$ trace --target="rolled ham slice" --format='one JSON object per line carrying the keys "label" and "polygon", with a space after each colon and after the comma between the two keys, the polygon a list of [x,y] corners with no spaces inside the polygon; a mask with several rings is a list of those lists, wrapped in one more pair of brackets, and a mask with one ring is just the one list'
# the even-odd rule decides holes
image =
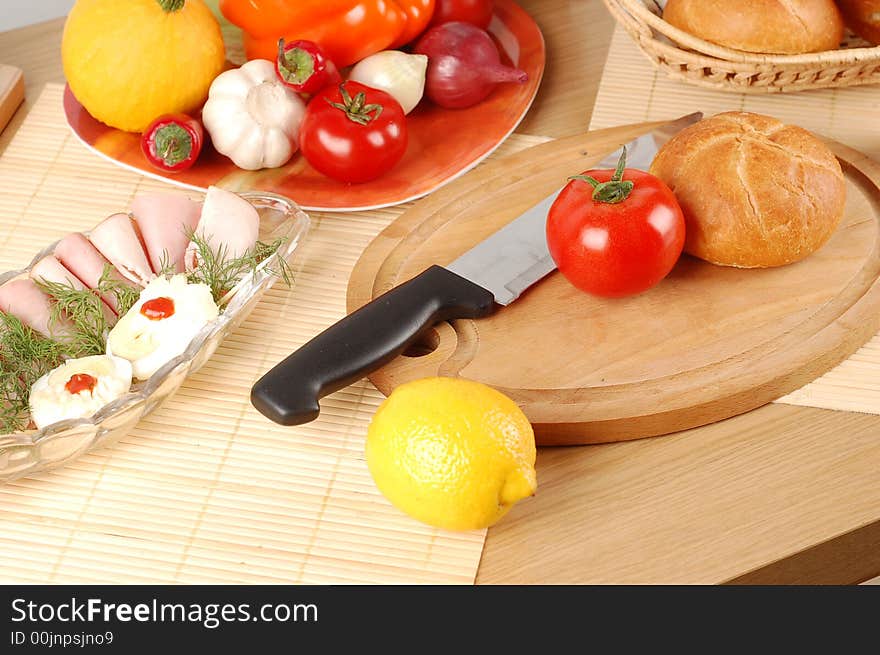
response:
{"label": "rolled ham slice", "polygon": [[[31,278],[36,281],[42,281],[70,286],[78,290],[85,290],[88,288],[71,272],[67,269],[53,256],[47,256],[35,264],[31,269],[29,274]],[[117,317],[110,307],[102,301],[101,306],[108,325],[112,327],[116,323]]]}
{"label": "rolled ham slice", "polygon": [[[63,238],[56,246],[54,255],[66,269],[72,273],[89,288],[93,289],[97,287],[107,261],[85,236],[79,233],[72,233]],[[110,294],[101,297],[115,312],[117,309],[116,297]],[[115,268],[111,268],[112,277],[131,286],[136,286],[120,274]]]}
{"label": "rolled ham slice", "polygon": [[164,259],[172,266],[175,273],[185,272],[184,259],[190,235],[196,230],[200,218],[201,208],[199,204],[181,195],[155,193],[139,195],[132,202],[132,212],[144,242],[153,272],[159,273]]}
{"label": "rolled ham slice", "polygon": [[111,264],[126,278],[141,286],[145,286],[155,277],[150,265],[139,236],[129,215],[125,213],[117,213],[104,220],[92,230],[89,236],[90,241]]}
{"label": "rolled ham slice", "polygon": [[[258,238],[260,220],[258,212],[248,201],[233,193],[217,187],[210,186],[206,195],[196,233],[208,243],[215,254],[219,254],[221,247],[226,258],[235,258],[241,256],[254,247]],[[186,270],[192,270],[199,265],[196,245],[191,242],[186,251]]]}
{"label": "rolled ham slice", "polygon": [[56,326],[56,330],[50,330],[51,300],[49,296],[39,289],[32,279],[19,278],[8,282],[0,286],[0,311],[10,314],[18,318],[24,324],[47,337],[61,336],[69,331],[63,326]]}

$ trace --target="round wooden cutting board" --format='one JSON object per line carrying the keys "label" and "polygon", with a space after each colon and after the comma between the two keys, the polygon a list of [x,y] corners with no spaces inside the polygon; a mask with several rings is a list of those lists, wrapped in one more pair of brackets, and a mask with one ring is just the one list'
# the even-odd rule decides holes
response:
{"label": "round wooden cutting board", "polygon": [[[456,321],[435,326],[419,346],[369,376],[371,381],[386,395],[403,382],[427,376],[457,376],[485,382],[507,394],[521,406],[534,425],[538,442],[543,445],[598,443],[659,435],[713,422],[756,408],[808,383],[850,355],[880,329],[880,187],[880,166],[860,153],[835,142],[826,141],[841,161],[848,181],[846,214],[839,228],[825,247],[799,263],[774,269],[748,270],[718,267],[684,255],[668,278],[646,293],[625,299],[601,299],[578,291],[556,271],[533,286],[519,300],[484,319]],[[348,289],[349,312],[434,264],[446,264],[564,184],[566,177],[588,169],[616,147],[659,125],[655,123],[615,128],[550,142],[486,165],[419,202],[373,240],[356,265]]]}

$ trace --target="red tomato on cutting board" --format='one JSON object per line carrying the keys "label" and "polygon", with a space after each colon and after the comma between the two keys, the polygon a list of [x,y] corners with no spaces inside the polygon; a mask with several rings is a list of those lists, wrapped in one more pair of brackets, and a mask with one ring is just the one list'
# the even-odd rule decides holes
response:
{"label": "red tomato on cutting board", "polygon": [[560,272],[576,287],[591,294],[607,297],[619,297],[640,293],[659,283],[672,269],[681,254],[685,239],[685,223],[682,211],[672,191],[658,178],[644,171],[624,168],[625,154],[616,170],[590,170],[570,180],[552,205],[548,215],[546,233],[549,250]]}

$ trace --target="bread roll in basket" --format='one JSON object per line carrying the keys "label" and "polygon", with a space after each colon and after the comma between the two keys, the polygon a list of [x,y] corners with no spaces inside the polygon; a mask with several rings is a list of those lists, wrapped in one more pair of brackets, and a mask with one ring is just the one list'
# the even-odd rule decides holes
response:
{"label": "bread roll in basket", "polygon": [[749,52],[773,54],[800,54],[836,49],[842,40],[844,28],[843,18],[833,0],[686,0],[667,0],[663,12],[664,20],[684,31],[718,45]]}
{"label": "bread roll in basket", "polygon": [[[692,34],[664,20],[662,7],[666,3],[655,0],[602,0],[612,15],[655,66],[671,77],[704,87],[743,93],[773,93],[880,83],[880,48],[846,31],[839,47],[801,54],[770,54],[723,46]],[[739,0],[743,7],[750,6],[753,0]],[[830,33],[836,39],[836,33],[832,25]]]}

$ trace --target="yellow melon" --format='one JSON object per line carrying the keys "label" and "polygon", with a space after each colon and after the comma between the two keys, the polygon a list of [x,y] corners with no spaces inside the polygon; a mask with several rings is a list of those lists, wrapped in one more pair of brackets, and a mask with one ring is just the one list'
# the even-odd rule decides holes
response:
{"label": "yellow melon", "polygon": [[165,113],[197,111],[206,99],[211,82],[224,68],[225,50],[218,22],[203,0],[78,0],[66,20],[62,43],[62,56],[64,72],[73,94],[92,116],[108,125],[125,131],[142,132],[152,120]]}

